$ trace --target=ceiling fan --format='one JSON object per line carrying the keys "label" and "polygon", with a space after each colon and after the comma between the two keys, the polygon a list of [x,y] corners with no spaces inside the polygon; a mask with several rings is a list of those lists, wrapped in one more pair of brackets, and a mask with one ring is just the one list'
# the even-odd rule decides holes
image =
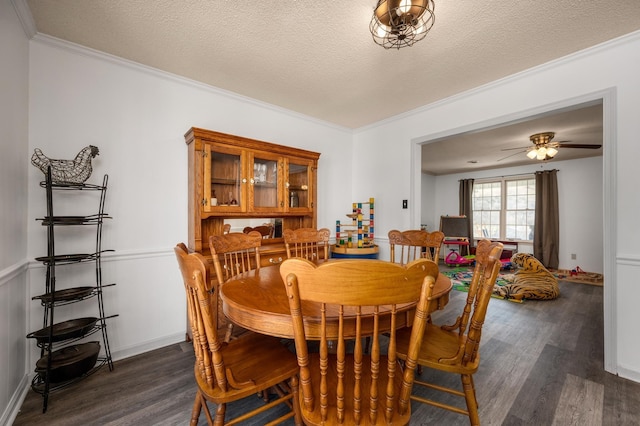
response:
{"label": "ceiling fan", "polygon": [[558,153],[558,149],[563,148],[597,149],[601,148],[602,144],[567,144],[568,141],[552,141],[555,135],[555,132],[544,132],[531,135],[530,140],[534,146],[532,147],[506,148],[501,151],[515,150],[516,149],[521,151],[498,160],[499,161],[509,158],[522,152],[527,152],[527,157],[531,159],[544,160],[548,160],[554,157]]}

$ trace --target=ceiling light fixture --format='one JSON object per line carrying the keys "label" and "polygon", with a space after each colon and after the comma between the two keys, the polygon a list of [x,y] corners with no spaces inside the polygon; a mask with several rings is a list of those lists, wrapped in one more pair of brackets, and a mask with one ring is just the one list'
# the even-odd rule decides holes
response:
{"label": "ceiling light fixture", "polygon": [[530,140],[535,144],[535,148],[533,148],[527,152],[527,157],[531,159],[544,160],[551,159],[559,152],[554,146],[550,146],[550,141],[554,138],[555,134],[554,132],[545,132],[543,133],[538,133],[530,136]]}
{"label": "ceiling light fixture", "polygon": [[527,154],[527,157],[531,159],[544,160],[552,158],[559,152],[556,148],[551,147],[539,146],[541,147],[531,149]]}
{"label": "ceiling light fixture", "polygon": [[378,0],[370,25],[370,30],[375,42],[386,49],[399,48],[410,46],[423,39],[432,27],[435,21],[434,8],[434,0]]}

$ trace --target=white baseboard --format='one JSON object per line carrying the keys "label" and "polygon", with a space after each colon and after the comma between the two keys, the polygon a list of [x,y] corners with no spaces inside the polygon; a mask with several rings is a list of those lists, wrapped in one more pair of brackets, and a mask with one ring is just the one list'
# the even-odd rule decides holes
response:
{"label": "white baseboard", "polygon": [[618,365],[617,370],[617,372],[618,376],[635,382],[640,383],[640,372],[627,369]]}
{"label": "white baseboard", "polygon": [[113,361],[117,361],[167,346],[177,343],[185,341],[186,335],[186,329],[185,332],[166,336],[156,339],[131,346],[122,348],[117,351],[113,351],[111,353]]}
{"label": "white baseboard", "polygon": [[27,393],[30,389],[31,378],[25,374],[16,389],[4,412],[0,418],[0,425],[9,425],[13,424],[20,410]]}

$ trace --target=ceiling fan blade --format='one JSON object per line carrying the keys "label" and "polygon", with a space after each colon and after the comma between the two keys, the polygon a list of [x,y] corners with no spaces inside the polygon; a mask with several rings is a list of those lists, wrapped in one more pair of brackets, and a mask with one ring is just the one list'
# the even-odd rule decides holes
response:
{"label": "ceiling fan blade", "polygon": [[525,150],[522,150],[513,154],[509,155],[508,156],[497,160],[497,162],[499,162],[511,157],[518,155],[524,152],[526,152],[526,148]]}
{"label": "ceiling fan blade", "polygon": [[598,149],[602,147],[602,145],[581,144],[561,144],[560,146],[559,144],[559,148],[571,148],[590,149]]}
{"label": "ceiling fan blade", "polygon": [[521,150],[531,148],[531,146],[526,146],[524,147],[508,148],[501,149],[501,151],[519,150]]}

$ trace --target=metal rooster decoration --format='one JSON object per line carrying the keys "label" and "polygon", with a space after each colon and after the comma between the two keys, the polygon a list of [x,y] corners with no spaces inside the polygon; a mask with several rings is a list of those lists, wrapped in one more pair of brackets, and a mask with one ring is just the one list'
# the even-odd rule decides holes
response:
{"label": "metal rooster decoration", "polygon": [[36,148],[31,158],[31,163],[46,174],[49,166],[51,167],[51,178],[53,183],[84,183],[90,176],[92,172],[92,166],[91,162],[93,158],[99,154],[99,150],[97,146],[89,145],[80,151],[73,160],[67,160],[51,159],[44,155],[40,149]]}

